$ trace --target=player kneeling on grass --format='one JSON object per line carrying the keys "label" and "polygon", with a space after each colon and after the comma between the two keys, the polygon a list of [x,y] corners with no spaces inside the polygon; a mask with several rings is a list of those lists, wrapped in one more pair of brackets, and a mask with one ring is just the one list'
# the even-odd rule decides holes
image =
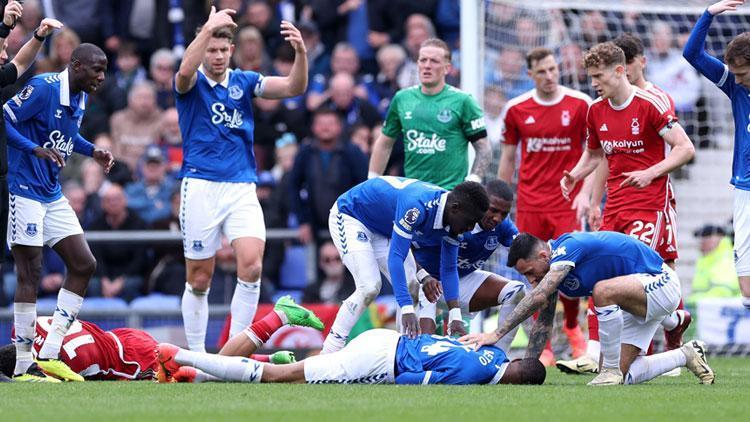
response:
{"label": "player kneeling on grass", "polygon": [[[472,231],[463,234],[459,247],[458,258],[459,290],[459,305],[462,313],[470,314],[502,304],[499,317],[500,323],[523,297],[525,292],[525,285],[518,281],[509,280],[492,273],[480,269],[499,246],[509,247],[518,230],[508,216],[512,207],[513,193],[509,185],[502,180],[493,180],[485,185],[489,200],[489,209]],[[435,333],[436,304],[443,292],[439,281],[440,275],[441,249],[439,244],[425,244],[419,240],[412,243],[415,260],[423,267],[417,273],[417,277],[423,288],[420,297],[419,315],[422,332],[428,334]],[[504,337],[496,346],[507,351],[514,336],[515,332]]]}
{"label": "player kneeling on grass", "polygon": [[700,341],[692,341],[678,349],[650,356],[640,356],[647,348],[657,328],[665,318],[676,318],[675,311],[680,300],[680,284],[677,275],[666,265],[658,254],[641,242],[627,235],[613,232],[570,233],[548,243],[524,232],[514,239],[509,252],[508,264],[524,274],[535,288],[525,297],[497,330],[490,333],[468,335],[460,339],[465,343],[479,346],[496,343],[520,323],[546,304],[560,291],[570,297],[593,296],[598,321],[603,361],[599,375],[588,384],[594,386],[641,383],[678,367],[685,366],[699,378],[702,384],[713,384],[715,375],[706,362],[704,343]]}
{"label": "player kneeling on grass", "polygon": [[[223,356],[185,350],[173,345],[163,343],[158,346],[158,359],[164,376],[159,381],[178,382],[227,381],[261,383],[366,384],[543,384],[546,374],[545,368],[538,359],[521,359],[510,362],[503,350],[493,346],[485,346],[475,350],[451,338],[424,334],[412,339],[393,330],[373,329],[361,334],[340,350],[329,354],[314,356],[299,362],[285,365],[273,365],[242,357]],[[281,325],[282,321],[293,317],[286,308],[277,309],[229,340],[222,351],[246,357],[264,343]]]}

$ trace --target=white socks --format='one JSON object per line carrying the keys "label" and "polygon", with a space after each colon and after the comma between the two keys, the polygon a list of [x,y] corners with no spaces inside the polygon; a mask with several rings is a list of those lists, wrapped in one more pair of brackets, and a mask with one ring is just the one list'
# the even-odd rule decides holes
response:
{"label": "white socks", "polygon": [[76,318],[83,302],[83,297],[78,295],[63,288],[61,288],[58,295],[57,306],[53,316],[52,323],[44,343],[39,353],[39,358],[44,359],[59,359],[60,349],[64,338],[69,328]]}
{"label": "white socks", "polygon": [[24,374],[33,362],[32,347],[35,335],[35,325],[37,316],[36,311],[36,303],[14,303],[14,326],[15,334],[13,341],[15,345],[16,355],[16,363],[14,371],[14,375],[20,375]]}
{"label": "white socks", "polygon": [[681,349],[677,349],[649,356],[640,356],[635,359],[625,377],[624,384],[638,384],[652,379],[674,369],[685,365],[687,359],[685,354]]}
{"label": "white socks", "polygon": [[596,340],[588,340],[587,344],[586,355],[596,362],[599,363],[601,351],[600,342]]}
{"label": "white socks", "polygon": [[205,342],[208,320],[208,296],[210,289],[203,291],[194,290],[188,283],[186,283],[181,306],[187,342],[190,349],[194,351],[205,352]]}
{"label": "white socks", "polygon": [[231,321],[229,337],[230,338],[239,333],[252,323],[254,317],[257,310],[260,293],[260,280],[253,282],[247,282],[238,278],[236,287],[232,299],[230,308],[231,312]]}
{"label": "white socks", "polygon": [[609,305],[601,307],[595,307],[595,311],[599,322],[599,331],[601,348],[601,352],[603,356],[602,368],[619,368],[621,347],[620,343],[623,324],[622,311],[618,305]]}
{"label": "white socks", "polygon": [[[498,296],[498,304],[501,305],[498,317],[498,327],[506,319],[525,295],[525,289],[523,283],[516,281],[508,281]],[[510,347],[514,339],[520,325],[517,325],[500,340],[494,345],[508,354],[510,351]]]}
{"label": "white socks", "polygon": [[331,353],[342,349],[345,345],[352,327],[356,324],[365,309],[365,301],[361,294],[357,289],[353,294],[342,303],[329,333],[326,338],[322,349],[320,353],[323,354]]}
{"label": "white socks", "polygon": [[264,364],[248,358],[223,356],[197,352],[180,349],[175,356],[176,362],[182,365],[188,365],[222,380],[257,383],[261,382]]}

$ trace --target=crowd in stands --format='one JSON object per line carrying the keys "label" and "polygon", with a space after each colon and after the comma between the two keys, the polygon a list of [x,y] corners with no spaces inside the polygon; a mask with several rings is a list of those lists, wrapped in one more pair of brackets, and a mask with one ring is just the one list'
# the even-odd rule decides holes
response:
{"label": "crowd in stands", "polygon": [[[46,44],[45,53],[14,87],[3,92],[4,102],[34,74],[62,71],[70,60],[72,50],[83,41],[100,45],[109,56],[109,71],[103,87],[91,97],[80,133],[97,145],[112,150],[117,162],[108,175],[90,160],[74,155],[63,171],[64,191],[86,231],[139,230],[149,229],[179,231],[179,181],[176,177],[182,161],[181,138],[172,84],[181,54],[212,7],[237,9],[233,68],[271,75],[288,75],[294,59],[294,49],[278,34],[281,19],[295,21],[303,35],[309,55],[309,86],[305,96],[280,100],[254,98],[255,152],[259,173],[258,192],[267,228],[298,228],[298,240],[268,240],[263,261],[263,300],[270,300],[274,292],[293,289],[308,300],[337,303],[351,291],[351,281],[330,243],[319,233],[327,231],[328,210],[337,196],[366,178],[371,144],[378,134],[392,96],[400,89],[418,83],[416,59],[419,45],[429,37],[441,37],[454,49],[454,66],[447,83],[459,84],[459,0],[184,0],[178,1],[26,0],[22,19],[7,40],[11,57],[30,36],[44,15],[58,18],[67,26]],[[687,21],[678,35],[674,26],[647,27],[648,19],[635,15],[607,20],[597,11],[555,15],[549,25],[567,33],[543,32],[538,19],[499,2],[489,14],[501,20],[488,25],[488,44],[484,104],[490,140],[497,146],[500,135],[500,111],[507,100],[533,87],[526,73],[524,58],[527,49],[549,43],[546,33],[565,41],[559,49],[564,84],[583,91],[590,89],[580,59],[586,46],[603,40],[609,22],[619,22],[654,33],[650,56],[649,79],[664,87],[675,97],[678,113],[696,113],[698,75],[686,64],[679,68],[673,63],[682,46],[672,43],[689,29]],[[99,264],[88,295],[130,299],[151,292],[181,294],[185,279],[182,246],[156,247],[96,243],[92,248]],[[218,254],[210,303],[226,303],[234,285],[234,252],[227,244]],[[53,251],[45,249],[40,297],[53,295],[62,283],[63,264]],[[318,280],[310,285],[294,263],[304,262],[303,246],[312,244],[318,251]],[[5,264],[0,306],[9,303],[15,283],[11,257]],[[387,173],[399,175],[403,155],[397,141]],[[680,86],[671,87],[669,72],[681,72]],[[501,33],[491,33],[492,28],[507,28]]]}

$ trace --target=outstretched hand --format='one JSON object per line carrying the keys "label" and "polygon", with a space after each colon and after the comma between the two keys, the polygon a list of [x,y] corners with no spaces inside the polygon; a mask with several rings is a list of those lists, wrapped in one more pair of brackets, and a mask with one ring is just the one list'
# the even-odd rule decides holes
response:
{"label": "outstretched hand", "polygon": [[93,156],[94,160],[101,166],[104,168],[104,172],[108,174],[114,164],[114,159],[112,153],[106,150],[100,149],[94,149]]}
{"label": "outstretched hand", "polygon": [[708,11],[711,15],[715,16],[722,13],[726,11],[735,11],[740,6],[745,4],[745,0],[723,0],[708,6]]}
{"label": "outstretched hand", "polygon": [[224,9],[217,11],[215,6],[212,6],[210,12],[209,17],[205,25],[208,30],[213,31],[226,27],[232,29],[236,28],[238,26],[234,21],[232,16],[236,14],[236,11],[232,9]]}
{"label": "outstretched hand", "polygon": [[22,4],[17,1],[10,1],[5,7],[3,19],[4,24],[9,27],[13,27],[18,19],[20,19],[22,15],[23,8]]}
{"label": "outstretched hand", "polygon": [[563,176],[560,181],[560,184],[563,197],[570,202],[570,194],[573,190],[578,181],[566,170],[563,171]]}
{"label": "outstretched hand", "polygon": [[49,18],[44,18],[41,22],[37,31],[37,34],[42,37],[46,37],[53,33],[55,29],[60,29],[64,26],[63,23],[55,19]]}
{"label": "outstretched hand", "polygon": [[501,339],[494,331],[489,333],[478,333],[465,335],[459,338],[458,341],[464,344],[474,347],[474,350],[476,350],[483,346],[488,345],[494,345]]}
{"label": "outstretched hand", "polygon": [[290,43],[294,49],[296,53],[301,54],[306,54],[306,48],[300,31],[290,22],[286,21],[281,21],[281,30],[280,32],[284,39]]}
{"label": "outstretched hand", "polygon": [[403,313],[401,319],[403,330],[403,334],[412,339],[413,339],[420,335],[421,333],[418,319],[415,313]]}
{"label": "outstretched hand", "polygon": [[430,303],[436,303],[437,301],[443,293],[442,288],[442,284],[438,280],[431,276],[427,276],[422,284],[422,289],[427,299]]}

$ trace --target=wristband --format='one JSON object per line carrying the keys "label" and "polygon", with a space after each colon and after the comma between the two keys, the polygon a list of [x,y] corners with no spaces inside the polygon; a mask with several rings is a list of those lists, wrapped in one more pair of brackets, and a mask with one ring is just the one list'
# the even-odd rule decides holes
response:
{"label": "wristband", "polygon": [[482,180],[480,176],[476,174],[469,174],[465,179],[465,181],[469,181],[474,182],[481,183],[481,179]]}
{"label": "wristband", "polygon": [[368,180],[371,179],[376,178],[381,176],[381,174],[379,174],[376,172],[372,171],[368,171]]}
{"label": "wristband", "polygon": [[430,275],[424,268],[421,268],[416,274],[417,279],[420,284],[423,283],[423,280]]}
{"label": "wristband", "polygon": [[3,22],[0,22],[0,38],[7,38],[9,35],[11,31],[12,27],[8,26]]}
{"label": "wristband", "polygon": [[460,308],[451,308],[449,311],[449,322],[458,321],[463,321]]}
{"label": "wristband", "polygon": [[414,306],[412,305],[406,305],[401,307],[401,311],[402,315],[405,314],[415,314]]}
{"label": "wristband", "polygon": [[39,28],[36,28],[33,32],[33,37],[38,40],[38,41],[43,42],[45,41],[46,37],[43,37],[40,35],[38,33]]}

